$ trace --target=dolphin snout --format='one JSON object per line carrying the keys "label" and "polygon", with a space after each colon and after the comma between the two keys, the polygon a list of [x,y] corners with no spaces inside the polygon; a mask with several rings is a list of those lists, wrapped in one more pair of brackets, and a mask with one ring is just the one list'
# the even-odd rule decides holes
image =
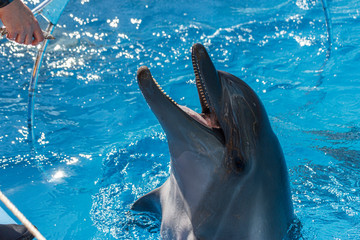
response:
{"label": "dolphin snout", "polygon": [[198,43],[195,43],[192,48],[193,55],[194,54],[195,54],[198,60],[199,59],[204,58],[207,54],[206,50],[204,46]]}
{"label": "dolphin snout", "polygon": [[151,80],[152,82],[152,76],[150,71],[147,66],[142,66],[138,69],[137,74],[137,78],[139,82],[139,84],[144,85],[147,83],[148,84],[149,84]]}

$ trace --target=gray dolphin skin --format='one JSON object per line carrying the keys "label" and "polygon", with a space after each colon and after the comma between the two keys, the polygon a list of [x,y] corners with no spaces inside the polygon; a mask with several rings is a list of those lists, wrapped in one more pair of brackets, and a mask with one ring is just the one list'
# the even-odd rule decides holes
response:
{"label": "gray dolphin skin", "polygon": [[162,186],[143,196],[133,204],[132,209],[138,211],[149,211],[161,215],[161,227],[160,231],[162,239],[235,239],[258,240],[276,240],[287,239],[287,231],[294,218],[287,168],[280,144],[272,129],[266,112],[256,93],[244,82],[231,74],[216,70],[204,46],[195,43],[192,48],[192,59],[202,111],[200,114],[186,107],[179,105],[164,93],[152,76],[148,68],[144,66],[139,69],[137,75],[139,86],[149,106],[159,121],[167,136],[171,159],[170,176]]}

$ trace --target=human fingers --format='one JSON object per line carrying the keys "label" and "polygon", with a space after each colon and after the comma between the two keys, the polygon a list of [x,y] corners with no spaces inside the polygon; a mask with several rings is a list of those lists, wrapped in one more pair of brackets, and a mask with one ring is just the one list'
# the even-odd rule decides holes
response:
{"label": "human fingers", "polygon": [[27,34],[25,38],[24,43],[25,45],[29,45],[32,44],[33,40],[33,36],[31,34]]}
{"label": "human fingers", "polygon": [[18,34],[16,33],[7,33],[7,36],[6,37],[10,40],[15,41],[17,37]]}
{"label": "human fingers", "polygon": [[20,33],[20,35],[19,33],[15,39],[15,43],[16,42],[20,44],[23,44],[25,40],[26,36],[26,34],[24,33]]}
{"label": "human fingers", "polygon": [[39,27],[35,29],[33,35],[34,38],[31,44],[34,45],[36,45],[44,40],[44,36],[42,30],[41,31],[40,27]]}

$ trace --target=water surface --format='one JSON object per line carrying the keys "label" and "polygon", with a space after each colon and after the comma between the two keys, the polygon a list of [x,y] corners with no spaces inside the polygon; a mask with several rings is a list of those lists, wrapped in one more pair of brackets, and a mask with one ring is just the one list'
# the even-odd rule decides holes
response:
{"label": "water surface", "polygon": [[[147,65],[168,94],[179,103],[200,111],[191,62],[191,46],[197,42],[204,44],[211,56],[217,69],[227,71],[245,80],[257,93],[265,105],[272,125],[282,145],[289,170],[295,211],[303,226],[303,239],[360,239],[360,174],[360,127],[358,122],[360,109],[359,61],[360,57],[360,5],[358,1],[295,0],[289,1],[160,1],[71,0],[64,12],[54,33],[56,39],[49,44],[40,73],[35,108],[35,144],[28,140],[27,117],[28,86],[36,49],[32,47],[24,47],[2,40],[0,50],[0,188],[40,230],[48,239],[159,239],[159,222],[153,215],[130,212],[130,206],[137,197],[162,184],[168,176],[169,164],[166,136],[140,93],[136,81],[136,70],[142,65]],[[38,1],[28,1],[29,7]]]}

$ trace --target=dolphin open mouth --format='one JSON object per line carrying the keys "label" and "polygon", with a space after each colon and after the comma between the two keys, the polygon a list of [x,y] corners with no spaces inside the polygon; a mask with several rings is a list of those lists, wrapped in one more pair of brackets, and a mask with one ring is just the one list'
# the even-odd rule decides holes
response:
{"label": "dolphin open mouth", "polygon": [[[224,139],[221,127],[220,127],[216,113],[214,109],[213,101],[210,94],[207,90],[207,80],[205,70],[203,66],[207,66],[209,63],[213,66],[209,57],[206,58],[202,57],[203,52],[199,53],[199,49],[203,50],[197,46],[201,46],[207,55],[205,48],[199,44],[195,44],[192,49],[192,60],[195,76],[197,89],[199,94],[200,103],[202,108],[202,112],[198,113],[191,109],[176,102],[168,95],[166,93],[152,76],[149,69],[145,66],[140,67],[137,73],[137,76],[140,88],[148,103],[159,119],[159,117],[155,110],[155,105],[163,105],[163,109],[167,108],[170,115],[172,110],[172,112],[180,111],[205,127],[220,139]],[[217,73],[214,67],[213,74],[216,74],[217,79]]]}

